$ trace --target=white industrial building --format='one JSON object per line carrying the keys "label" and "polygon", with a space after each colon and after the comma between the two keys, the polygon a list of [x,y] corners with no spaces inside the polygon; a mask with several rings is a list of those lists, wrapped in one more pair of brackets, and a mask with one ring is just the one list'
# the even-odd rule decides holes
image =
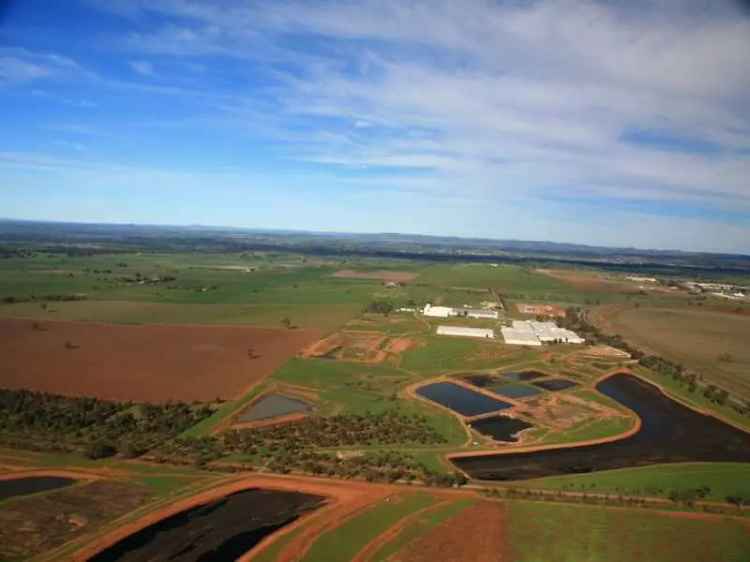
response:
{"label": "white industrial building", "polygon": [[496,320],[499,316],[497,310],[478,308],[457,308],[441,306],[433,306],[427,303],[423,310],[423,315],[430,317],[448,318],[449,317],[465,317],[477,319],[492,319]]}
{"label": "white industrial building", "polygon": [[498,319],[498,311],[490,309],[484,309],[470,308],[468,309],[463,309],[459,310],[459,315],[464,315],[470,318],[479,319]]}
{"label": "white industrial building", "polygon": [[423,310],[423,316],[445,318],[455,316],[454,309],[450,307],[438,306],[433,306],[430,304],[426,304]]}
{"label": "white industrial building", "polygon": [[[574,344],[583,344],[585,340],[572,331],[559,327],[553,322],[522,321],[514,320],[512,324],[512,328],[503,328],[502,330],[504,339],[507,344],[516,345],[538,345],[555,342]],[[537,343],[532,343],[535,339]]]}
{"label": "white industrial building", "polygon": [[519,330],[509,327],[503,327],[501,329],[505,343],[509,345],[542,346],[542,344],[533,332],[523,330]]}
{"label": "white industrial building", "polygon": [[474,328],[458,326],[450,326],[440,325],[437,329],[437,334],[439,335],[458,336],[491,339],[495,337],[493,329]]}

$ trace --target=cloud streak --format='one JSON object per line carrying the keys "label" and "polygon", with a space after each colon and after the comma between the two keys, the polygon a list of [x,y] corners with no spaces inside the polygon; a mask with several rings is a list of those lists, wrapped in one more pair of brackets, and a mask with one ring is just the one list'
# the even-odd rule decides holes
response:
{"label": "cloud streak", "polygon": [[[88,1],[91,5],[122,19],[121,29],[104,34],[101,45],[126,59],[129,76],[101,76],[96,83],[104,89],[175,100],[185,113],[162,120],[177,128],[201,126],[264,144],[285,161],[317,170],[331,181],[365,197],[399,193],[432,201],[474,200],[474,209],[503,209],[507,203],[543,208],[550,202],[560,202],[557,212],[615,212],[606,205],[619,203],[628,215],[671,217],[670,207],[691,210],[693,225],[731,222],[733,240],[743,227],[750,240],[750,69],[745,54],[750,48],[750,15],[736,2],[714,2],[709,10],[698,0],[622,3],[562,0],[524,2],[487,0],[407,2],[393,0],[333,2],[216,3],[187,0]],[[15,85],[84,73],[71,58],[22,50],[0,50],[0,81]],[[134,120],[160,127],[152,115]],[[575,217],[598,229],[594,219]]]}

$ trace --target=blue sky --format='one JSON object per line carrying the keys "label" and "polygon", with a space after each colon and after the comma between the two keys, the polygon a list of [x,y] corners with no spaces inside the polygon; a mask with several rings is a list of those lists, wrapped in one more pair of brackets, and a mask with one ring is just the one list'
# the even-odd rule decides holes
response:
{"label": "blue sky", "polygon": [[738,2],[675,0],[617,2],[556,1],[491,1],[205,2],[178,0],[69,0],[64,2],[0,1],[0,216],[12,218],[168,224],[197,224],[338,231],[419,233],[750,253],[750,13]]}

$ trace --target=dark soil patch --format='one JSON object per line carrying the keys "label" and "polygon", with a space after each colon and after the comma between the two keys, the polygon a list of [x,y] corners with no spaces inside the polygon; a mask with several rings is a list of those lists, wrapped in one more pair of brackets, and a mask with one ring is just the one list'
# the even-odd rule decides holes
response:
{"label": "dark soil patch", "polygon": [[98,480],[84,485],[68,487],[43,494],[16,498],[5,503],[0,510],[0,560],[25,559],[50,550],[78,537],[85,533],[90,532],[144,504],[150,496],[149,490],[143,486],[114,481]]}
{"label": "dark soil patch", "polygon": [[73,484],[77,481],[70,478],[51,476],[35,476],[4,480],[0,480],[0,501],[12,497],[20,496],[43,492],[65,487]]}
{"label": "dark soil patch", "polygon": [[302,514],[320,506],[324,501],[322,497],[295,492],[250,489],[235,493],[208,504],[202,505],[166,518],[131,535],[91,558],[90,562],[123,561],[127,562],[179,560],[183,562],[198,562],[220,560],[233,560],[244,554],[268,535],[293,521]]}
{"label": "dark soil patch", "polygon": [[577,383],[566,379],[559,378],[557,379],[550,379],[539,381],[531,383],[545,390],[552,391],[558,391],[563,390],[577,386]]}

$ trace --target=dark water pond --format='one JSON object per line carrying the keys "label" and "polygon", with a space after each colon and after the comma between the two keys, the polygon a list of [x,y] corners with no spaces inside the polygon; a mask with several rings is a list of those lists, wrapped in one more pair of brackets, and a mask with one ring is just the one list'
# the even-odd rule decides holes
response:
{"label": "dark water pond", "polygon": [[538,381],[531,383],[537,386],[546,390],[553,391],[558,391],[577,386],[577,383],[566,379],[559,378],[557,379],[549,379],[541,381]]}
{"label": "dark water pond", "polygon": [[504,373],[503,376],[506,379],[511,381],[524,382],[530,381],[545,376],[543,373],[535,371],[524,371],[522,372],[512,372]]}
{"label": "dark water pond", "polygon": [[237,416],[236,421],[241,422],[250,422],[297,413],[307,413],[312,411],[312,405],[302,400],[293,398],[280,394],[271,394],[262,398],[249,406],[241,413]]}
{"label": "dark water pond", "polygon": [[497,384],[499,380],[498,378],[491,375],[478,373],[476,374],[472,374],[460,375],[460,378],[469,383],[480,388],[484,388],[489,386],[493,384]]}
{"label": "dark water pond", "polygon": [[501,415],[481,419],[470,424],[472,428],[483,434],[492,437],[495,441],[514,442],[518,440],[516,434],[525,429],[533,426],[525,421]]}
{"label": "dark water pond", "polygon": [[464,416],[468,417],[500,410],[511,407],[509,403],[498,400],[449,382],[438,382],[417,388],[417,394],[453,410]]}
{"label": "dark water pond", "polygon": [[32,477],[26,477],[4,480],[0,480],[0,501],[11,497],[20,496],[62,488],[73,484],[77,481],[71,478],[51,476],[36,476]]}
{"label": "dark water pond", "polygon": [[106,550],[91,558],[90,562],[122,561],[131,562],[161,561],[200,562],[234,560],[248,551],[265,537],[293,521],[303,513],[319,507],[323,503],[323,498],[302,493],[251,489],[232,494],[214,502],[171,516],[127,537]]}
{"label": "dark water pond", "polygon": [[494,385],[488,389],[499,395],[511,398],[523,398],[537,395],[542,392],[538,389],[528,385],[516,383],[508,383],[510,384]]}
{"label": "dark water pond", "polygon": [[547,476],[667,463],[699,461],[722,462],[750,462],[750,435],[713,417],[696,412],[670,399],[656,387],[629,374],[617,374],[597,384],[597,390],[624,405],[640,416],[642,423],[640,431],[628,438],[604,444],[533,452],[459,458],[454,460],[455,464],[475,478],[491,480],[520,480]]}

